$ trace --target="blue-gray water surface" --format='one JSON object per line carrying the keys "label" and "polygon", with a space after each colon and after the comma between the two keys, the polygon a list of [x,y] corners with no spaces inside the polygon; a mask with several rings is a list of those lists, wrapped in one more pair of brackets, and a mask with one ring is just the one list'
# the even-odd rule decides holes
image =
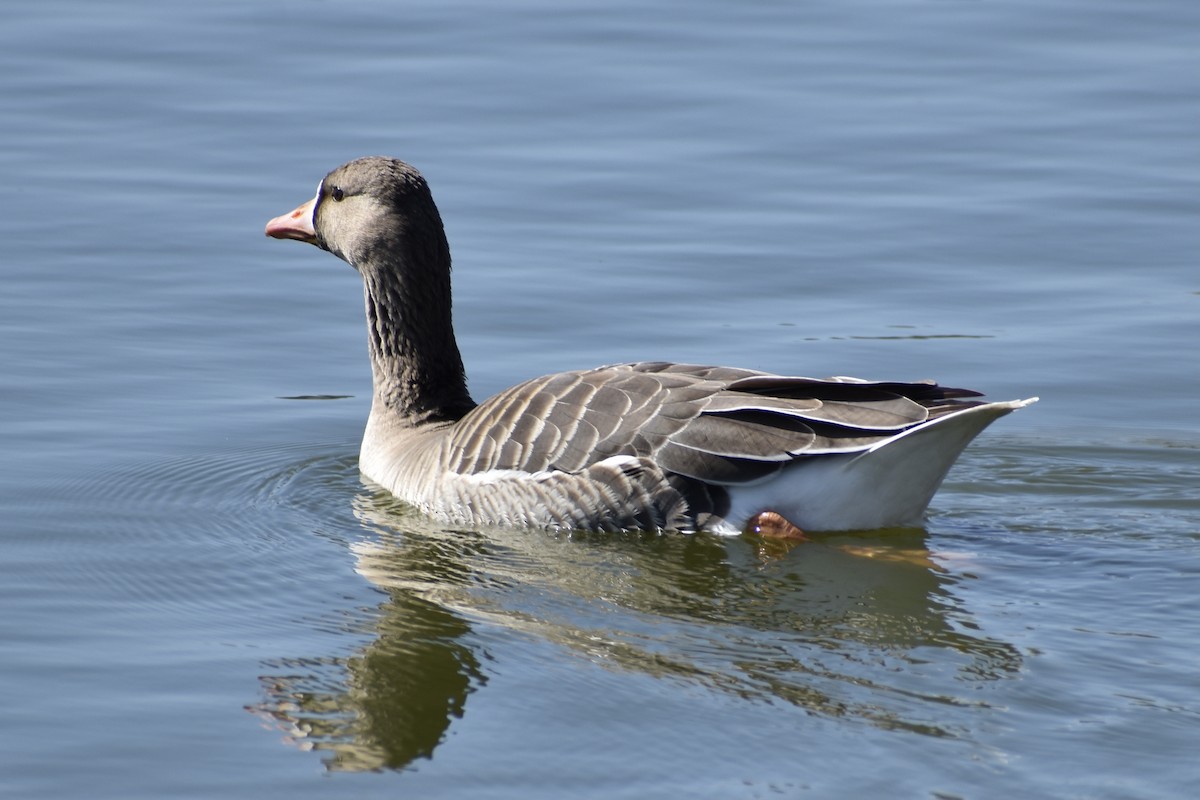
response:
{"label": "blue-gray water surface", "polygon": [[[409,2],[54,0],[9,6],[0,35],[0,237],[0,796],[16,798],[650,798],[667,797],[1184,798],[1200,786],[1200,368],[1200,5],[1188,0],[850,0],[846,2]],[[722,363],[799,374],[938,380],[1041,403],[999,421],[970,448],[935,499],[924,529],[826,536],[789,548],[748,538],[439,529],[359,478],[355,459],[370,392],[358,277],[318,249],[263,237],[264,221],[304,201],[328,168],[368,153],[404,157],[428,175],[455,253],[455,321],[476,398],[542,372],[643,358]]]}

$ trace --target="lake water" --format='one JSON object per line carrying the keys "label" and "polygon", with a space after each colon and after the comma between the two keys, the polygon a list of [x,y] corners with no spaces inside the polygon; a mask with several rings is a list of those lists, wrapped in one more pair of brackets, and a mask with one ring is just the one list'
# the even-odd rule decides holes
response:
{"label": "lake water", "polygon": [[[0,35],[0,166],[8,177],[0,206],[0,658],[0,796],[16,798],[649,798],[668,797],[1185,798],[1200,786],[1200,135],[1200,4],[1186,0],[731,2],[406,2],[58,0],[7,7]],[[345,160],[374,153],[401,156],[427,173],[455,250],[456,325],[476,398],[542,372],[643,358],[721,363],[802,374],[939,380],[1005,399],[1041,395],[1042,402],[989,428],[952,472],[921,530],[830,536],[790,549],[748,539],[439,529],[361,481],[355,460],[370,393],[359,283],[351,269],[313,248],[264,238],[264,221],[308,198],[323,173]]]}

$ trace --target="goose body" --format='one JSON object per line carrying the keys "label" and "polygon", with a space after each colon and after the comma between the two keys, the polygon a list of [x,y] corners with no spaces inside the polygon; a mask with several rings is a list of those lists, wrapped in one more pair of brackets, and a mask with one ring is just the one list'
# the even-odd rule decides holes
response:
{"label": "goose body", "polygon": [[311,201],[267,223],[267,235],[310,242],[348,261],[363,278],[374,392],[360,455],[361,473],[400,498],[447,522],[601,530],[650,529],[737,533],[766,521],[779,521],[784,531],[865,529],[919,524],[931,498],[964,447],[993,420],[1036,400],[984,403],[977,392],[932,384],[792,377],[735,368],[644,362],[553,374],[524,382],[477,404],[470,398],[451,322],[450,257],[441,220],[425,180],[413,167],[394,159],[374,157],[353,161],[329,173]]}

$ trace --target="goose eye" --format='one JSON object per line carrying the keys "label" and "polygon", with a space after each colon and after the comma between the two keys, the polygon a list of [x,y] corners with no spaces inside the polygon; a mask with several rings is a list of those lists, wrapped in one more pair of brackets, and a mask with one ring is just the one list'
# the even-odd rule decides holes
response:
{"label": "goose eye", "polygon": [[344,193],[341,187],[335,186],[331,190],[330,194],[335,201],[341,201],[344,197]]}

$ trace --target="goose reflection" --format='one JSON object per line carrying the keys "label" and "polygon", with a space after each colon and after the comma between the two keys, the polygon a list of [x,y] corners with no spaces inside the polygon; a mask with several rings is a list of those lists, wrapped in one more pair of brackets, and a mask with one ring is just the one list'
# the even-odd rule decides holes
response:
{"label": "goose reflection", "polygon": [[267,699],[250,710],[272,720],[286,735],[285,740],[303,749],[320,751],[330,771],[364,771],[403,768],[415,760],[430,757],[443,738],[451,721],[462,716],[468,694],[484,682],[475,650],[463,641],[470,629],[465,621],[436,604],[400,591],[389,591],[389,597],[379,608],[374,640],[351,658],[317,658],[281,660],[267,665],[277,672],[260,678]]}
{"label": "goose reflection", "polygon": [[[371,535],[352,545],[357,571],[388,596],[379,608],[374,640],[339,665],[339,676],[317,687],[312,677],[279,674],[263,678],[267,698],[259,709],[285,727],[296,745],[327,752],[326,765],[335,770],[402,768],[432,754],[456,720],[464,715],[469,695],[486,683],[484,662],[503,653],[487,653],[478,632],[487,631],[490,642],[532,640],[557,644],[566,657],[768,703],[787,702],[813,713],[933,736],[955,736],[960,732],[939,722],[939,707],[983,704],[968,693],[946,694],[966,682],[1004,679],[1019,670],[1022,658],[1012,645],[979,634],[951,592],[962,576],[945,571],[928,552],[923,530],[840,536],[793,545],[745,537],[728,539],[699,535],[549,533],[500,529],[446,531],[384,494],[361,493],[355,500],[355,514]],[[937,680],[921,678],[924,665],[937,663]],[[947,663],[955,674],[946,681]]]}

